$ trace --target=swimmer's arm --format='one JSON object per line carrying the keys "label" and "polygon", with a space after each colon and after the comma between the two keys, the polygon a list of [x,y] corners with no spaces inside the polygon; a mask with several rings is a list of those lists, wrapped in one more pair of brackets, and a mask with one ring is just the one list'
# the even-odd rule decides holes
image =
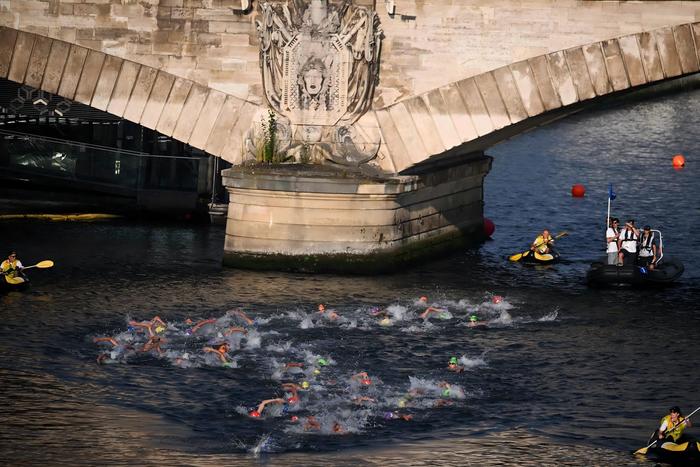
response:
{"label": "swimmer's arm", "polygon": [[239,327],[230,327],[224,333],[224,335],[228,336],[234,333],[239,333],[246,334],[247,332],[248,331],[243,328]]}
{"label": "swimmer's arm", "polygon": [[424,318],[428,316],[429,314],[438,312],[439,310],[431,306],[430,306],[419,316],[422,318]]}
{"label": "swimmer's arm", "polygon": [[151,321],[152,324],[156,324],[156,323],[160,324],[165,327],[167,327],[167,325],[160,317],[156,315]]}
{"label": "swimmer's arm", "polygon": [[110,337],[101,337],[97,338],[97,337],[93,339],[93,343],[106,342],[110,343],[113,347],[117,347],[119,345],[117,341],[114,338]]}
{"label": "swimmer's arm", "polygon": [[264,400],[259,404],[257,412],[258,411],[261,415],[262,414],[265,407],[269,404],[281,404],[285,403],[285,400],[280,398],[277,398],[273,399]]}
{"label": "swimmer's arm", "polygon": [[197,330],[203,326],[216,322],[216,319],[211,318],[213,319],[207,319],[199,321],[192,329],[192,333],[196,332]]}
{"label": "swimmer's arm", "polygon": [[368,374],[365,372],[361,372],[356,374],[351,377],[352,380],[368,378]]}
{"label": "swimmer's arm", "polygon": [[303,368],[304,364],[303,363],[293,362],[289,362],[291,363],[286,363],[285,366],[286,368],[290,368],[294,367],[299,368]]}
{"label": "swimmer's arm", "polygon": [[242,310],[238,309],[234,311],[234,315],[235,314],[242,318],[248,325],[252,325],[254,321],[247,316]]}

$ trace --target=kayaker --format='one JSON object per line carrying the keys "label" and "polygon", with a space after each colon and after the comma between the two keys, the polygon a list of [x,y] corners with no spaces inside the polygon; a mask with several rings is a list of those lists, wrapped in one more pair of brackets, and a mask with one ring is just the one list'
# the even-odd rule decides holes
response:
{"label": "kayaker", "polygon": [[530,248],[533,251],[535,251],[540,254],[545,254],[550,253],[552,244],[555,242],[548,230],[544,229],[541,234],[539,234],[533,242]]}
{"label": "kayaker", "polygon": [[691,420],[686,420],[682,415],[679,406],[674,406],[670,408],[669,414],[662,418],[660,426],[658,430],[658,439],[664,442],[670,441],[676,443],[681,438],[685,428],[692,426]]}
{"label": "kayaker", "polygon": [[629,219],[625,224],[625,229],[620,234],[618,240],[618,247],[619,251],[618,256],[618,265],[622,265],[632,263],[636,260],[637,252],[637,243],[639,239],[639,231],[634,224],[635,223],[634,219]]}
{"label": "kayaker", "polygon": [[11,251],[6,259],[0,265],[0,273],[4,274],[10,277],[16,277],[17,275],[21,275],[21,270],[24,268],[15,251]]}
{"label": "kayaker", "polygon": [[610,224],[606,232],[606,237],[607,247],[606,251],[608,260],[608,265],[616,265],[618,261],[618,241],[620,233],[619,230],[619,219],[614,217],[609,220]]}

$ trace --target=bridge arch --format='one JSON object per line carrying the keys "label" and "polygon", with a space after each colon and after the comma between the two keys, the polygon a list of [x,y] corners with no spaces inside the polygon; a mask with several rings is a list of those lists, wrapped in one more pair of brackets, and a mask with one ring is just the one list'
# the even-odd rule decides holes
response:
{"label": "bridge arch", "polygon": [[379,156],[390,160],[397,173],[435,158],[482,149],[512,135],[502,131],[517,124],[520,131],[541,123],[543,115],[615,93],[696,73],[700,70],[700,23],[687,23],[623,36],[537,56],[457,81],[374,111],[384,140]]}
{"label": "bridge arch", "polygon": [[203,86],[192,81],[152,67],[49,37],[0,26],[0,77],[84,104],[146,127],[236,164],[241,163],[243,138],[259,108],[257,104],[223,92]]}

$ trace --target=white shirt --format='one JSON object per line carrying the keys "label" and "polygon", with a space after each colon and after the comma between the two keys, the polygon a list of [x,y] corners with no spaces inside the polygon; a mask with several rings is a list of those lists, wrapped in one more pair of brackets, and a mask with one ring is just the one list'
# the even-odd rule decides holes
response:
{"label": "white shirt", "polygon": [[649,250],[646,249],[642,243],[646,240],[643,233],[642,233],[640,237],[640,249],[639,256],[642,257],[653,257],[653,247],[655,238],[653,232],[648,235],[651,237],[651,241],[649,244]]}
{"label": "white shirt", "polygon": [[633,230],[626,230],[626,229],[622,231],[621,230],[619,239],[620,239],[622,248],[630,253],[637,253],[637,241],[639,237],[635,234]]}
{"label": "white shirt", "polygon": [[[612,241],[608,241],[607,245],[607,249],[606,252],[609,253],[614,253],[618,252],[617,242],[617,238]],[[607,229],[606,234],[606,242],[609,238],[613,238],[617,235],[612,227],[611,227]]]}

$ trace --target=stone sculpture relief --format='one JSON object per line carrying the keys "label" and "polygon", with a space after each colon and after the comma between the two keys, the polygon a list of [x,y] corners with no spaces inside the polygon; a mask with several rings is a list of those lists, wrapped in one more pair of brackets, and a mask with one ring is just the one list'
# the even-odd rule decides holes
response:
{"label": "stone sculpture relief", "polygon": [[[256,25],[260,41],[260,59],[264,92],[269,104],[277,114],[277,134],[278,150],[299,161],[303,158],[301,153],[310,151],[306,158],[314,162],[329,160],[342,164],[359,165],[376,156],[380,142],[379,132],[358,124],[358,119],[369,109],[378,77],[381,31],[376,13],[372,9],[352,5],[350,0],[331,2],[327,0],[291,0],[286,2],[263,2],[260,6],[260,15]],[[249,157],[255,150],[255,140],[260,135],[262,123],[256,123],[249,133],[246,144]]]}

